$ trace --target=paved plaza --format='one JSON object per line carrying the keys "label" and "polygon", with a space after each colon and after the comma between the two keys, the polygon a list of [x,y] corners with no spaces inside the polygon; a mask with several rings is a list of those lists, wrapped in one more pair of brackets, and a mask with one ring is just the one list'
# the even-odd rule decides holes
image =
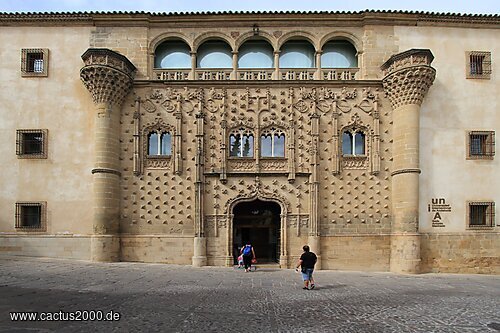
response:
{"label": "paved plaza", "polygon": [[[391,273],[324,271],[315,272],[317,286],[316,290],[303,290],[300,275],[291,270],[261,267],[254,272],[246,273],[239,269],[216,267],[195,268],[188,266],[135,263],[95,263],[80,261],[26,258],[2,258],[0,262],[0,332],[139,332],[355,332],[500,332],[500,277],[483,275],[426,274],[420,275],[398,275]],[[9,312],[84,313],[100,311],[105,315],[111,312],[120,316],[118,321],[12,321]]]}

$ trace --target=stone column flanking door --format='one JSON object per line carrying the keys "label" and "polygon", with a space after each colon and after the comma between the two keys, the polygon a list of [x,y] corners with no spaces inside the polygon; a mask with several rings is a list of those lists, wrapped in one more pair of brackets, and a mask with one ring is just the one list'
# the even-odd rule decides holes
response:
{"label": "stone column flanking door", "polygon": [[316,271],[322,269],[321,256],[321,241],[319,223],[318,215],[319,205],[319,130],[319,115],[315,112],[310,116],[311,122],[311,174],[309,179],[310,195],[310,227],[308,241],[311,251],[317,255],[317,262],[315,267]]}
{"label": "stone column flanking door", "polygon": [[420,242],[418,209],[419,205],[419,176],[421,172],[419,162],[419,153],[420,107],[424,98],[435,78],[435,69],[430,66],[434,57],[429,49],[412,49],[392,56],[381,68],[384,74],[383,86],[393,107],[393,145],[392,180],[392,219],[390,271],[400,273],[420,273]]}
{"label": "stone column flanking door", "polygon": [[119,159],[120,149],[120,118],[121,106],[126,96],[132,88],[136,68],[126,57],[108,49],[100,49],[90,48],[82,56],[85,65],[80,72],[80,77],[86,87],[92,95],[95,106],[93,111],[95,115],[95,134],[94,141],[95,145],[94,166],[92,170],[93,178],[93,234],[91,238],[91,260],[101,262],[120,261],[120,239],[119,235],[120,213],[120,163]]}

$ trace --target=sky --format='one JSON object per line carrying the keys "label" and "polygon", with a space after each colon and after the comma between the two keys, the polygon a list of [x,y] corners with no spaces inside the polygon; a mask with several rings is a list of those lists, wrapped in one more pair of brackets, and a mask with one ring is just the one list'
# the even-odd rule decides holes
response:
{"label": "sky", "polygon": [[366,9],[381,10],[401,10],[448,13],[493,14],[500,14],[500,0],[494,0],[403,0],[342,0],[220,0],[0,0],[0,12],[67,12],[90,11],[135,11],[158,12],[196,12],[219,11],[345,11],[361,11]]}

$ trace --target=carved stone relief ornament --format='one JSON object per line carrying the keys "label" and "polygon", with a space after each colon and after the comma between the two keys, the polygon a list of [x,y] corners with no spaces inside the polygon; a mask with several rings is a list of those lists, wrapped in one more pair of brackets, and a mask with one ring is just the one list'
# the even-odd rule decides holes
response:
{"label": "carved stone relief ornament", "polygon": [[217,237],[221,234],[222,229],[226,229],[227,227],[227,215],[215,214],[213,215],[205,215],[204,217],[205,233],[206,236]]}
{"label": "carved stone relief ornament", "polygon": [[263,201],[274,201],[280,204],[282,210],[281,214],[283,215],[287,214],[290,210],[290,204],[286,197],[278,193],[278,191],[270,191],[263,188],[257,176],[256,183],[245,188],[245,191],[230,199],[225,202],[223,211],[225,215],[233,213],[229,210],[232,210],[237,202],[244,201],[252,201],[256,199],[259,199]]}
{"label": "carved stone relief ornament", "polygon": [[346,113],[352,110],[353,105],[347,100],[350,100],[355,99],[357,95],[357,90],[355,89],[349,92],[345,86],[341,90],[340,94],[336,102],[336,106],[341,112]]}
{"label": "carved stone relief ornament", "polygon": [[360,102],[355,104],[354,107],[358,108],[367,113],[375,112],[379,104],[378,89],[376,89],[373,93],[370,87],[366,88],[362,88],[362,98]]}
{"label": "carved stone relief ornament", "polygon": [[293,228],[308,228],[309,226],[309,215],[303,214],[300,215],[296,214],[293,214],[289,215],[287,226]]}
{"label": "carved stone relief ornament", "polygon": [[151,89],[144,97],[141,107],[148,113],[154,113],[159,111],[163,111],[167,113],[184,112],[189,114],[194,111],[195,107],[200,101],[198,90],[189,90],[186,86],[182,90],[170,88],[164,89]]}
{"label": "carved stone relief ornament", "polygon": [[250,112],[255,112],[266,111],[270,110],[271,104],[271,98],[270,89],[268,88],[263,91],[257,88],[254,92],[251,92],[249,88],[246,88],[246,93],[247,107],[245,111]]}
{"label": "carved stone relief ornament", "polygon": [[394,109],[404,105],[412,104],[421,105],[422,101],[433,82],[435,78],[436,72],[430,65],[434,57],[430,51],[426,49],[412,49],[393,56],[383,64],[381,68],[385,76],[382,82],[386,93]]}
{"label": "carved stone relief ornament", "polygon": [[121,105],[125,97],[131,90],[136,69],[134,65],[125,57],[111,50],[107,49],[89,48],[82,56],[85,65],[80,71],[80,77],[83,83],[92,95],[94,103],[107,103]]}
{"label": "carved stone relief ornament", "polygon": [[226,91],[227,90],[223,89],[220,91],[218,91],[213,88],[211,88],[206,95],[206,99],[204,105],[205,109],[211,113],[222,112],[224,107],[224,103],[226,95]]}

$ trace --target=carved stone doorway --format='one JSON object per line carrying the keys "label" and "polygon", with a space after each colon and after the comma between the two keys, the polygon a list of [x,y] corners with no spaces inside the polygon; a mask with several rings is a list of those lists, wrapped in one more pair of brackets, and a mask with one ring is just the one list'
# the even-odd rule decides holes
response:
{"label": "carved stone doorway", "polygon": [[252,201],[241,202],[235,205],[233,211],[233,254],[235,262],[241,248],[248,240],[253,245],[255,253],[259,263],[278,263],[280,258],[281,232],[280,233],[281,223],[281,208],[279,204],[275,202],[256,199]]}

